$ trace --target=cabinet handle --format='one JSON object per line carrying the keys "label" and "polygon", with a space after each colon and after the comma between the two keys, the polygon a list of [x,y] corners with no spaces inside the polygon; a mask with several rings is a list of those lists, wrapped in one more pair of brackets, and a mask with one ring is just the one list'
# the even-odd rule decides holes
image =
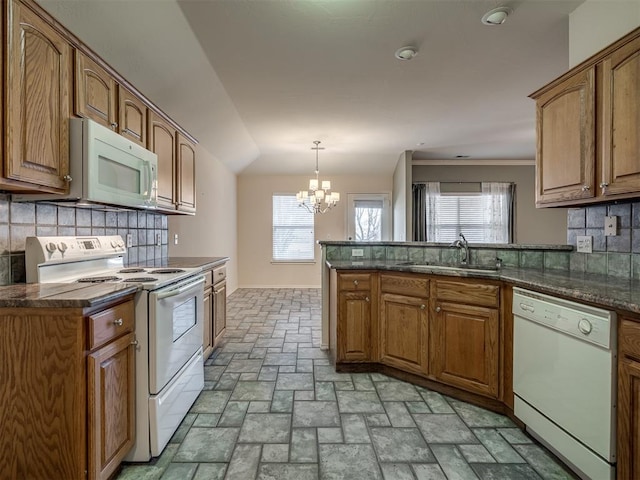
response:
{"label": "cabinet handle", "polygon": [[355,286],[358,286],[359,283],[358,280],[354,280],[353,283]]}
{"label": "cabinet handle", "polygon": [[582,187],[582,191],[588,191],[590,190],[590,186],[588,185],[583,185]]}
{"label": "cabinet handle", "polygon": [[437,312],[440,312],[441,311],[441,307],[439,306],[435,308],[436,313]]}
{"label": "cabinet handle", "polygon": [[367,296],[366,298],[365,296],[365,301],[368,302],[370,302],[370,298]]}
{"label": "cabinet handle", "polygon": [[426,307],[425,303],[424,305],[423,303],[420,307],[421,310],[424,310]]}
{"label": "cabinet handle", "polygon": [[71,176],[69,175],[64,175],[63,178],[64,181],[68,183],[72,181],[73,180]]}
{"label": "cabinet handle", "polygon": [[114,320],[113,324],[117,326],[122,326],[123,324],[123,320],[122,318],[118,318],[120,319]]}

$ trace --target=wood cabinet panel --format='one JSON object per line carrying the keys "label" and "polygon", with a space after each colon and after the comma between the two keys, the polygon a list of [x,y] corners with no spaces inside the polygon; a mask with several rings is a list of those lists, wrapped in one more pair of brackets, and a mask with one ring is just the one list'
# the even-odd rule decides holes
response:
{"label": "wood cabinet panel", "polygon": [[178,132],[177,136],[178,154],[178,163],[177,168],[178,184],[177,188],[178,192],[177,208],[183,212],[196,212],[196,164],[195,145]]}
{"label": "wood cabinet panel", "polygon": [[371,354],[371,303],[370,292],[348,291],[339,292],[339,304],[338,337],[339,341],[338,348],[338,361],[370,361],[372,357]]}
{"label": "wood cabinet panel", "polygon": [[395,293],[401,295],[405,295],[419,297],[424,297],[429,295],[429,280],[427,277],[416,274],[394,274],[384,273],[380,278],[380,289],[382,293]]}
{"label": "wood cabinet panel", "polygon": [[138,97],[122,86],[119,86],[118,130],[121,135],[138,144],[146,148],[147,146],[147,108],[144,102]]}
{"label": "wood cabinet panel", "polygon": [[371,288],[371,275],[368,273],[340,273],[338,280],[338,289],[342,291],[348,290],[361,291],[369,291]]}
{"label": "wood cabinet panel", "polygon": [[499,351],[498,346],[499,318],[497,309],[468,305],[462,305],[436,301],[431,320],[432,330],[432,348],[431,371],[437,379],[460,388],[495,398],[498,396]]}
{"label": "wood cabinet panel", "polygon": [[213,338],[213,311],[212,288],[205,288],[204,295],[204,307],[203,330],[203,358],[206,360],[212,352],[214,343]]}
{"label": "wood cabinet panel", "polygon": [[176,169],[176,132],[167,122],[153,111],[149,111],[149,125],[148,129],[149,143],[148,148],[158,155],[158,187],[157,198],[159,206],[168,209],[175,209],[176,193],[175,189]]}
{"label": "wood cabinet panel", "polygon": [[602,195],[607,196],[640,192],[640,139],[638,135],[640,128],[640,37],[617,50],[603,61],[602,70],[602,100],[603,104],[602,139]]}
{"label": "wood cabinet panel", "polygon": [[89,452],[89,479],[107,480],[119,465],[122,460],[132,447],[135,440],[135,352],[133,342],[135,334],[129,333],[88,356]]}
{"label": "wood cabinet panel", "polygon": [[[424,375],[428,375],[428,344],[429,340],[428,327],[428,299],[388,293],[381,293],[380,331],[380,361],[385,364],[408,371]],[[386,274],[381,276],[381,284],[384,280]]]}
{"label": "wood cabinet panel", "polygon": [[221,340],[226,328],[226,280],[215,284],[213,288],[213,310],[214,346],[218,345]]}
{"label": "wood cabinet panel", "polygon": [[477,305],[481,306],[496,307],[499,305],[500,293],[500,286],[483,283],[475,283],[471,280],[461,281],[450,281],[438,280],[435,284],[435,299],[444,301]]}
{"label": "wood cabinet panel", "polygon": [[106,127],[116,130],[117,124],[117,99],[118,85],[113,77],[94,61],[78,50],[75,50],[75,112],[78,116],[89,118]]}
{"label": "wood cabinet panel", "polygon": [[[2,3],[8,10],[7,17],[10,21],[6,35],[7,41],[5,103],[5,141],[4,178],[19,182],[28,189],[38,190],[37,185],[48,191],[63,192],[68,190],[66,179],[69,173],[69,132],[71,73],[72,63],[71,48],[63,36],[25,5],[15,0]],[[21,189],[18,184],[6,185],[8,189]]]}
{"label": "wood cabinet panel", "polygon": [[617,424],[617,478],[621,480],[640,478],[640,362],[633,361],[623,357],[618,363],[618,401]]}
{"label": "wood cabinet panel", "polygon": [[123,334],[134,330],[134,306],[132,302],[126,302],[92,315],[88,317],[89,333],[89,348],[92,350],[114,339]]}

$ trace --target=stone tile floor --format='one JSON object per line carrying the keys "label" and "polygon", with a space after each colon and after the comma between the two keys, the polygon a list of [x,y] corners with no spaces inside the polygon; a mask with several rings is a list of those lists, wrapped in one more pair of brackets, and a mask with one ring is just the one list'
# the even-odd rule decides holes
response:
{"label": "stone tile floor", "polygon": [[320,289],[238,289],[228,299],[227,329],[223,345],[205,363],[205,387],[162,455],[148,464],[126,464],[117,479],[240,480],[339,480],[405,480],[469,479],[496,480],[541,479],[556,480],[573,478],[539,446],[533,442],[507,418],[464,402],[377,373],[355,374],[336,373],[325,352],[320,350]]}

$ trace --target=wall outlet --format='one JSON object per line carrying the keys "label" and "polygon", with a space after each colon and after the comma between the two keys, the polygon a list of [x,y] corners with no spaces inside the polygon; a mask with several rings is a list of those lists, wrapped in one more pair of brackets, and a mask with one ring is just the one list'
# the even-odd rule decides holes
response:
{"label": "wall outlet", "polygon": [[593,237],[591,236],[577,236],[577,252],[582,253],[592,253]]}
{"label": "wall outlet", "polygon": [[132,234],[127,234],[126,237],[126,246],[127,248],[131,248],[133,244],[133,238]]}
{"label": "wall outlet", "polygon": [[351,256],[354,257],[363,257],[364,255],[364,250],[362,249],[352,249],[352,253]]}
{"label": "wall outlet", "polygon": [[177,233],[175,234],[174,235],[174,245],[178,245],[179,241],[179,237]]}
{"label": "wall outlet", "polygon": [[161,235],[160,233],[156,233],[155,235],[156,239],[156,246],[161,246]]}
{"label": "wall outlet", "polygon": [[618,218],[617,216],[605,216],[605,223],[604,228],[605,232],[605,236],[616,236],[617,234]]}

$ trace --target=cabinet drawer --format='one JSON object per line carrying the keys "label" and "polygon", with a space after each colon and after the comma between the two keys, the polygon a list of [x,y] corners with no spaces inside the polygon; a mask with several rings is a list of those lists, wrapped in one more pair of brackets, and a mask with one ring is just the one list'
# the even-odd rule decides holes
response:
{"label": "cabinet drawer", "polygon": [[403,295],[419,297],[428,297],[429,293],[429,279],[419,275],[406,275],[386,274],[387,273],[381,275],[380,285],[382,293],[393,293]]}
{"label": "cabinet drawer", "polygon": [[340,273],[338,281],[338,289],[341,291],[361,291],[370,290],[371,286],[371,274],[365,273]]}
{"label": "cabinet drawer", "polygon": [[92,350],[124,334],[134,330],[134,301],[129,301],[94,314],[88,317],[89,335],[89,349]]}
{"label": "cabinet drawer", "polygon": [[213,282],[212,280],[213,278],[213,273],[210,269],[210,271],[202,272],[204,273],[205,281],[204,288],[206,289],[212,286]]}
{"label": "cabinet drawer", "polygon": [[450,301],[457,303],[463,303],[482,306],[495,307],[499,307],[500,287],[496,285],[490,285],[483,283],[473,283],[450,281],[436,281],[436,300]]}
{"label": "cabinet drawer", "polygon": [[226,267],[225,265],[217,267],[212,270],[213,279],[213,283],[216,284],[226,279]]}
{"label": "cabinet drawer", "polygon": [[640,360],[640,322],[624,318],[620,320],[618,336],[619,340],[618,346],[620,353],[623,355],[632,357]]}

